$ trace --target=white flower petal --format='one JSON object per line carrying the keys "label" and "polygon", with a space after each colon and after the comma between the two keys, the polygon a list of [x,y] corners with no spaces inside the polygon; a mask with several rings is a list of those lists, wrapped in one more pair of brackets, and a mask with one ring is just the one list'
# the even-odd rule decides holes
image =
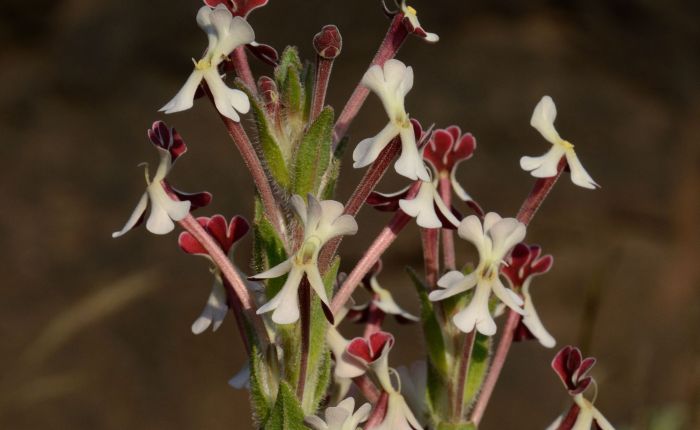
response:
{"label": "white flower petal", "polygon": [[391,140],[399,134],[399,130],[393,122],[389,122],[376,136],[364,139],[356,146],[353,152],[353,168],[362,168],[374,162],[384,148],[389,144]]}
{"label": "white flower petal", "polygon": [[[348,410],[346,408],[339,405],[338,407],[330,407],[325,410],[325,416],[326,422],[329,428],[335,430],[335,429],[342,430],[345,423],[352,415],[352,409]],[[348,398],[352,400],[352,408],[354,408],[354,399]]]}
{"label": "white flower petal", "polygon": [[257,280],[261,279],[265,279],[276,278],[281,276],[289,272],[293,265],[293,259],[291,258],[261,273],[255,275],[250,277]]}
{"label": "white flower petal", "polygon": [[399,207],[408,215],[415,218],[418,225],[424,228],[439,228],[443,225],[435,212],[434,201],[434,187],[432,182],[422,182],[418,193],[412,200],[403,199],[399,200]]}
{"label": "white flower petal", "polygon": [[229,88],[224,82],[215,67],[204,71],[203,75],[213,96],[215,105],[220,114],[236,122],[241,121],[238,112],[245,114],[250,110],[250,103],[245,93],[239,90]]}
{"label": "white flower petal", "polygon": [[352,418],[352,422],[349,427],[354,429],[357,425],[367,420],[368,419],[372,408],[369,403],[364,403],[355,413]]}
{"label": "white flower petal", "polygon": [[530,172],[533,177],[541,178],[552,177],[556,175],[559,162],[566,152],[562,146],[558,145],[555,145],[550,148],[548,152],[541,156],[537,157],[529,157],[525,156],[520,159],[520,164],[522,169]]}
{"label": "white flower petal", "polygon": [[150,213],[146,225],[148,231],[155,234],[162,235],[170,233],[174,228],[174,224],[165,209],[161,206],[151,205]]}
{"label": "white flower petal", "polygon": [[315,430],[329,430],[329,428],[325,422],[320,418],[317,416],[308,416],[304,418],[304,423],[312,429]]}
{"label": "white flower petal", "polygon": [[571,179],[573,183],[581,187],[589,189],[595,189],[600,187],[587,172],[581,163],[573,149],[566,151],[566,157],[571,173]]}
{"label": "white flower petal", "polygon": [[[239,16],[233,17],[231,20],[229,12],[229,18],[227,22],[225,19],[221,22],[225,31],[219,34],[219,43],[216,48],[217,52],[223,55],[228,55],[236,48],[250,43],[254,41],[255,37],[254,31],[248,22],[243,18]],[[216,27],[217,21],[213,18],[213,22]]]}
{"label": "white flower petal", "polygon": [[351,356],[347,354],[346,349],[349,342],[341,336],[335,327],[330,327],[326,333],[326,340],[335,360],[335,364],[334,375],[338,378],[353,378],[362,375],[367,371],[366,367]]}
{"label": "white flower petal", "polygon": [[455,270],[451,270],[443,275],[438,281],[437,285],[442,288],[449,288],[455,284],[462,281],[466,277],[462,272]]}
{"label": "white flower petal", "polygon": [[416,143],[414,130],[411,124],[406,127],[401,128],[399,132],[401,139],[402,146],[401,153],[394,165],[396,172],[403,176],[413,180],[431,181],[429,173],[422,158],[419,153]]}
{"label": "white flower petal", "polygon": [[450,179],[452,187],[455,193],[461,200],[465,202],[473,200],[469,194],[468,194],[457,180],[456,175],[457,170],[455,165],[450,173]]}
{"label": "white flower petal", "polygon": [[228,311],[227,298],[226,291],[218,274],[216,277],[206,304],[201,314],[192,325],[191,330],[196,335],[203,333],[210,325],[215,332],[222,324]]}
{"label": "white flower petal", "polygon": [[318,268],[316,265],[309,265],[305,268],[306,272],[307,278],[312,289],[317,294],[323,304],[324,303],[328,307],[330,307],[326,292],[325,286],[324,284]]}
{"label": "white flower petal", "polygon": [[523,305],[523,301],[516,293],[509,289],[504,286],[500,279],[496,278],[491,284],[491,288],[496,297],[507,306],[519,314],[524,315],[524,310],[520,307]]}
{"label": "white flower petal", "polygon": [[239,372],[234,375],[228,382],[230,386],[236,389],[250,389],[250,373],[251,375],[249,363],[245,363]]}
{"label": "white flower petal", "polygon": [[[457,271],[452,271],[442,276],[438,282],[438,285],[446,289],[432,291],[429,295],[429,301],[439,301],[467,291],[472,288],[477,284],[477,277],[475,273],[472,273],[466,276]],[[457,275],[458,274],[462,276],[459,279]]]}
{"label": "white flower petal", "polygon": [[439,41],[439,37],[438,35],[434,33],[426,32],[426,35],[424,39],[429,42],[434,43]]}
{"label": "white flower petal", "polygon": [[490,212],[485,215],[483,225],[483,230],[485,233],[489,233],[489,232],[494,225],[495,225],[503,219],[500,215],[494,212]]}
{"label": "white flower petal", "polygon": [[514,218],[504,218],[495,223],[487,231],[492,240],[492,250],[493,258],[499,261],[505,258],[510,249],[523,240],[526,234],[526,229],[525,225]]}
{"label": "white flower petal", "polygon": [[301,220],[304,225],[307,225],[307,213],[306,205],[302,197],[297,194],[293,194],[290,199],[290,203]]}
{"label": "white flower petal", "polygon": [[557,112],[555,104],[550,96],[544,96],[536,106],[531,117],[530,125],[541,133],[544,138],[553,144],[557,143],[561,139],[554,126],[554,122],[557,116]]}
{"label": "white flower petal", "polygon": [[493,336],[496,332],[496,325],[489,311],[488,303],[491,289],[487,282],[479,282],[476,288],[476,291],[469,305],[464,309],[459,312],[453,317],[453,321],[458,328],[465,333],[469,333],[475,329],[479,332],[487,336]]}
{"label": "white flower petal", "polygon": [[447,207],[436,188],[433,193],[434,202],[437,208],[448,221],[455,227],[459,226],[460,222],[453,213],[451,209]]}
{"label": "white flower petal", "polygon": [[481,222],[476,215],[471,215],[464,218],[461,222],[458,228],[458,232],[459,236],[475,245],[481,256],[484,247],[485,235]]}
{"label": "white flower petal", "polygon": [[522,290],[524,298],[524,315],[522,319],[523,324],[528,328],[533,335],[544,347],[551,348],[556,345],[556,341],[544,327],[535,309],[533,301],[530,292],[530,286],[531,278],[528,278],[523,286]]}
{"label": "white flower petal", "polygon": [[189,76],[184,85],[172,99],[161,108],[158,110],[167,114],[183,111],[193,107],[194,96],[204,76],[202,71],[198,70],[194,70]]}
{"label": "white flower petal", "polygon": [[595,421],[600,428],[602,430],[615,430],[611,423],[607,420],[597,408],[593,408],[593,416]]}
{"label": "white flower petal", "polygon": [[[298,287],[304,273],[299,270],[292,270],[289,274],[287,279],[283,287],[275,298],[280,297],[276,304],[272,317],[273,322],[280,324],[290,324],[296,322],[299,318]],[[260,314],[268,310],[263,311],[264,306],[259,308],[257,313]]]}
{"label": "white flower petal", "polygon": [[116,238],[122,236],[133,228],[139,221],[142,217],[147,207],[148,203],[148,193],[144,193],[138,203],[136,207],[130,216],[128,220],[122,229],[118,231],[112,233],[112,238]]}

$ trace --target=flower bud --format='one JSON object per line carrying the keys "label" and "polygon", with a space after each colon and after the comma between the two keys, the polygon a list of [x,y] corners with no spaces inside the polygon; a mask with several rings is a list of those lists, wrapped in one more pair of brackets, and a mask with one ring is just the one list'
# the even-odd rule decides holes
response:
{"label": "flower bud", "polygon": [[322,30],[314,36],[313,43],[314,48],[320,57],[330,60],[335,59],[340,53],[342,49],[342,38],[337,27],[334,25],[327,25],[322,28]]}

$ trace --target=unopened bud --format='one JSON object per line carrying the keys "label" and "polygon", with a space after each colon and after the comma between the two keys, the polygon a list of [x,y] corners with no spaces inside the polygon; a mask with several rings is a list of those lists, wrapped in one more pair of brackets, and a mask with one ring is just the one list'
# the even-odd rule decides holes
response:
{"label": "unopened bud", "polygon": [[320,57],[331,60],[335,58],[340,54],[342,47],[342,38],[337,27],[334,25],[327,25],[322,28],[322,30],[314,36],[313,43],[314,48]]}
{"label": "unopened bud", "polygon": [[278,103],[279,97],[277,86],[274,80],[266,76],[261,76],[258,80],[258,89],[263,101],[266,106],[274,105]]}

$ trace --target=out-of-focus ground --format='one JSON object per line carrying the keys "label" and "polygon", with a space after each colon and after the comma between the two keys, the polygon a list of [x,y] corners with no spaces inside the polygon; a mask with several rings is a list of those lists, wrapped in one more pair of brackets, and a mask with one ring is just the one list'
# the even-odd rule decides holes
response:
{"label": "out-of-focus ground", "polygon": [[[3,209],[0,213],[3,276],[0,316],[0,429],[228,429],[249,427],[247,395],[225,384],[244,362],[244,353],[231,320],[216,332],[193,336],[188,328],[206,300],[211,281],[205,261],[183,255],[176,245],[176,234],[158,238],[140,229],[116,241],[109,236],[125,222],[144,187],[139,162],[157,160],[143,133],[153,119],[164,119],[177,127],[191,148],[172,176],[179,189],[213,191],[216,201],[201,213],[251,216],[252,184],[210,106],[199,101],[191,111],[166,117],[155,112],[178,91],[206,40],[194,22],[198,1],[43,1],[3,3],[0,7],[0,113]],[[409,112],[424,122],[444,126],[455,123],[478,138],[477,155],[460,169],[460,179],[485,208],[512,216],[534,181],[518,168],[519,156],[542,154],[549,146],[528,124],[532,108],[543,94],[553,95],[559,109],[558,127],[563,136],[575,143],[581,160],[603,189],[593,192],[574,187],[565,176],[530,227],[527,238],[556,256],[553,272],[537,280],[533,290],[541,317],[562,346],[573,342],[600,360],[594,371],[600,386],[597,404],[620,429],[699,429],[700,370],[698,328],[700,321],[700,251],[700,9],[697,2],[636,0],[556,1],[421,1],[415,3],[426,29],[440,33],[441,41],[433,46],[410,38],[398,57],[414,67],[417,81],[406,102]],[[258,39],[279,48],[292,43],[311,59],[310,39],[323,24],[337,23],[344,37],[344,50],[333,71],[329,102],[339,110],[364,71],[388,24],[375,1],[274,1],[251,17]],[[532,343],[515,345],[482,426],[486,429],[542,429],[567,406],[567,397],[548,364],[555,352]],[[389,251],[381,280],[409,310],[418,311],[403,267],[422,267],[417,229],[412,224]],[[356,261],[388,216],[365,210],[360,217],[361,233],[343,243],[344,269]],[[373,95],[351,130],[352,143],[378,132],[386,117]],[[407,364],[421,355],[416,326],[397,329],[395,364]],[[339,198],[344,201],[361,175],[345,165]],[[239,264],[249,261],[250,238],[239,247]],[[472,256],[469,244],[458,242],[460,262]],[[401,181],[387,178],[379,189],[395,190]],[[257,71],[270,72],[253,60]]]}

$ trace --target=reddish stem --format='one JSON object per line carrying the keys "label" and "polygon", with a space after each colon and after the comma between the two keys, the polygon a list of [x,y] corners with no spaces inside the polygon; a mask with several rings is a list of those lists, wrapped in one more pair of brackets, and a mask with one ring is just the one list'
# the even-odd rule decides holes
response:
{"label": "reddish stem", "polygon": [[368,312],[369,316],[364,330],[363,337],[367,340],[373,334],[379,332],[385,317],[385,313],[375,305],[374,300],[379,300],[379,296],[376,294],[374,294],[369,304]]}
{"label": "reddish stem", "polygon": [[235,318],[237,327],[240,335],[243,340],[244,346],[249,357],[252,351],[246,328],[246,321],[242,312],[242,305],[235,292],[235,291],[228,281],[224,278],[222,281],[227,293],[227,303]]}
{"label": "reddish stem", "polygon": [[333,64],[333,60],[322,57],[319,55],[317,58],[317,63],[315,85],[313,92],[313,97],[309,121],[310,124],[318,117],[324,105],[328,86],[331,72]]}
{"label": "reddish stem", "polygon": [[370,416],[366,422],[364,426],[364,430],[369,430],[378,425],[383,421],[387,411],[388,402],[388,398],[389,394],[383,391],[378,401],[374,404],[374,408]]}
{"label": "reddish stem", "polygon": [[[402,21],[404,17],[403,13],[396,13],[384,38],[370,65],[382,65],[389,59],[394,57],[409,34]],[[334,148],[345,134],[350,124],[356,116],[370,91],[359,82],[355,89],[347,102],[338,118],[334,127],[333,136]]]}
{"label": "reddish stem", "polygon": [[516,217],[519,221],[526,225],[528,225],[561,175],[566,165],[566,159],[562,158],[558,163],[556,175],[548,178],[541,178],[536,181],[530,193],[521,206]]}
{"label": "reddish stem", "polygon": [[377,402],[380,396],[380,392],[375,385],[366,374],[360,376],[353,378],[353,382],[358,388],[363,395],[369,402],[373,404]]}
{"label": "reddish stem", "polygon": [[474,328],[471,332],[467,333],[464,340],[462,352],[459,363],[458,376],[457,383],[455,387],[453,409],[453,419],[457,422],[461,422],[464,410],[464,394],[466,390],[466,386],[471,360],[472,353],[476,336],[476,331]]}
{"label": "reddish stem", "polygon": [[348,301],[356,287],[360,284],[365,275],[369,272],[380,257],[393,242],[401,231],[412,218],[402,211],[398,210],[387,226],[383,228],[379,234],[352,271],[348,276],[334,297],[330,307],[333,314],[337,314],[343,305]]}
{"label": "reddish stem", "polygon": [[[344,213],[355,217],[364,204],[368,196],[374,189],[383,176],[390,164],[399,152],[401,147],[400,139],[397,138],[391,141],[378,157],[367,171],[346,204]],[[340,236],[331,240],[323,250],[319,259],[322,273],[326,271],[344,236]]]}
{"label": "reddish stem", "polygon": [[257,94],[257,89],[253,75],[248,61],[247,54],[245,50],[245,46],[239,46],[231,53],[230,57],[237,75],[247,86],[253,94]]}
{"label": "reddish stem", "polygon": [[[443,270],[448,271],[455,270],[456,264],[454,242],[454,232],[450,229],[442,229],[441,233],[443,256]],[[441,172],[438,185],[440,196],[447,208],[451,208],[452,192],[451,182],[449,176],[449,172]]]}
{"label": "reddish stem", "polygon": [[421,235],[426,283],[430,289],[436,289],[439,270],[438,254],[439,242],[439,229],[427,229],[421,228]]}
{"label": "reddish stem", "polygon": [[310,286],[305,276],[301,284],[298,292],[300,305],[301,345],[300,363],[299,378],[297,384],[297,389],[296,394],[298,399],[303,403],[304,390],[308,368],[308,364],[310,341],[310,325],[311,301]]}

